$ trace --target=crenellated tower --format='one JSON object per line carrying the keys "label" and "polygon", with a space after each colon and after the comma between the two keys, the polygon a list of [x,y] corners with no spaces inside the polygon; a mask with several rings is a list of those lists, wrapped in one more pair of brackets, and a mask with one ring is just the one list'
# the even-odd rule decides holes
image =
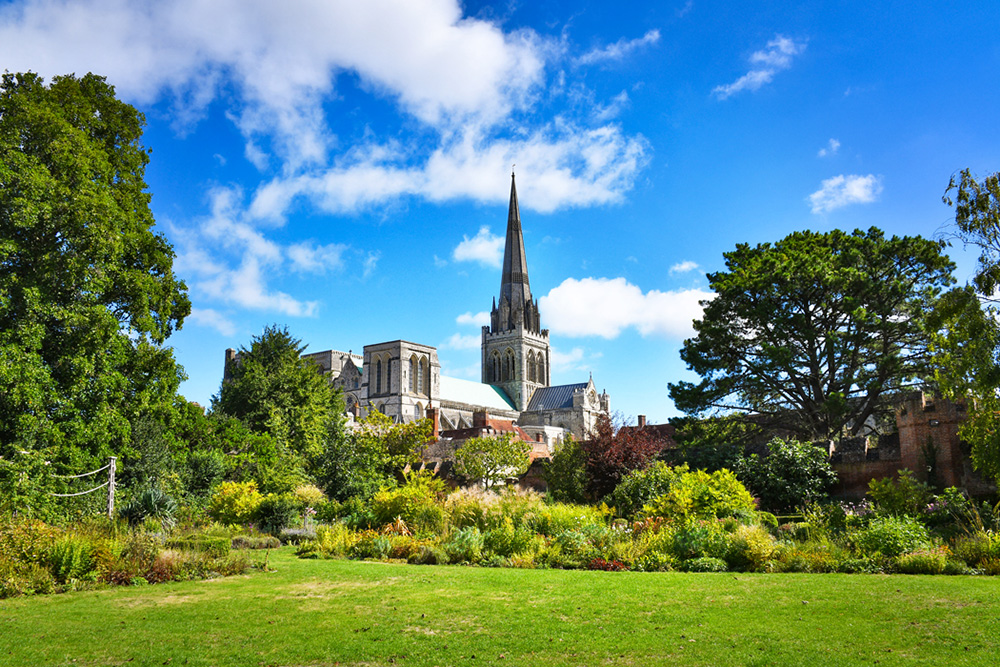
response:
{"label": "crenellated tower", "polygon": [[531,295],[515,182],[513,172],[512,179],[499,301],[494,297],[490,325],[482,328],[482,382],[502,388],[518,410],[525,410],[535,389],[550,385],[550,350],[548,329],[541,329],[537,302]]}

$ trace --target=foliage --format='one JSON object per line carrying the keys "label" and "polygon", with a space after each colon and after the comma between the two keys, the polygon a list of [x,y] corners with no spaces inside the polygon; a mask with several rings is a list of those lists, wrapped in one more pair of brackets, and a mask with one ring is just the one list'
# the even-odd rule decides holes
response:
{"label": "foliage", "polygon": [[177,510],[177,503],[172,497],[156,486],[139,489],[128,503],[121,508],[120,516],[128,521],[131,526],[135,526],[148,519],[155,519],[165,530],[175,526],[175,514]]}
{"label": "foliage", "polygon": [[892,558],[930,545],[930,541],[926,528],[913,517],[891,515],[875,518],[856,535],[857,546],[863,553],[872,554],[879,554]]}
{"label": "foliage", "polygon": [[209,500],[208,513],[212,518],[221,523],[235,525],[248,523],[252,520],[258,507],[264,498],[258,490],[255,482],[223,482]]}
{"label": "foliage", "polygon": [[695,322],[696,336],[685,341],[681,357],[703,380],[698,384],[683,382],[670,385],[670,394],[679,408],[693,415],[717,408],[751,411],[811,441],[839,438],[846,428],[854,436],[889,409],[889,396],[914,380],[930,376],[931,351],[927,321],[944,289],[953,283],[951,261],[941,252],[942,244],[917,237],[886,237],[879,229],[864,231],[796,232],[773,244],[741,245],[725,255],[727,270],[708,275],[715,298],[704,302],[704,316]]}
{"label": "foliage", "polygon": [[254,337],[249,348],[240,347],[236,360],[227,363],[227,377],[212,402],[212,411],[238,418],[254,432],[270,434],[278,444],[281,458],[293,461],[304,477],[308,477],[323,455],[328,439],[341,437],[343,428],[343,405],[341,395],[322,373],[314,361],[301,356],[305,347],[284,328],[270,326],[259,336]]}
{"label": "foliage", "polygon": [[811,444],[790,439],[774,438],[767,444],[768,454],[762,458],[756,454],[742,457],[736,461],[735,474],[759,499],[762,507],[774,510],[790,510],[825,497],[827,491],[836,481],[837,477],[831,466],[826,452]]}
{"label": "foliage", "polygon": [[455,451],[456,470],[469,480],[481,483],[488,490],[510,477],[518,477],[526,472],[530,464],[529,454],[531,450],[531,444],[508,434],[469,438]]}
{"label": "foliage", "polygon": [[898,479],[887,478],[873,479],[869,482],[869,488],[868,495],[880,512],[892,515],[917,517],[922,515],[932,496],[930,487],[924,483],[916,479],[911,471],[905,469],[898,472]]}
{"label": "foliage", "polygon": [[731,471],[723,469],[712,473],[701,471],[690,471],[682,472],[666,494],[655,499],[643,508],[643,515],[650,517],[662,517],[670,521],[683,523],[698,519],[719,518],[751,513],[755,508],[755,500]]}
{"label": "foliage", "polygon": [[948,563],[950,552],[946,546],[919,549],[902,555],[897,559],[896,566],[897,571],[906,574],[941,574],[945,573]]}
{"label": "foliage", "polygon": [[586,468],[588,480],[587,492],[591,499],[603,498],[612,492],[629,472],[645,468],[667,443],[655,430],[626,425],[619,418],[614,421],[606,414],[600,414],[597,419],[595,427],[584,446],[587,455]]}
{"label": "foliage", "polygon": [[669,464],[675,466],[686,464],[692,469],[701,469],[710,472],[724,468],[733,469],[736,462],[743,453],[747,445],[752,444],[762,431],[760,425],[742,415],[736,414],[728,414],[702,417],[685,416],[672,418],[669,423],[675,427],[674,439],[677,447],[664,450],[659,457]]}
{"label": "foliage", "polygon": [[[959,172],[958,181],[953,175],[942,198],[945,204],[955,207],[955,224],[958,230],[958,237],[963,243],[977,246],[981,252],[978,262],[978,269],[973,281],[977,291],[988,298],[994,297],[1000,282],[1000,173],[991,174],[980,181],[967,168]],[[954,190],[954,199],[950,196]]]}
{"label": "foliage", "polygon": [[377,411],[372,411],[360,420],[358,430],[344,438],[328,437],[326,452],[317,476],[327,495],[342,502],[352,497],[371,498],[380,488],[394,486],[395,475],[407,465],[417,461],[423,448],[430,439],[433,426],[430,420],[426,419],[396,424],[387,416]]}
{"label": "foliage", "polygon": [[625,476],[609,497],[608,501],[615,509],[618,516],[630,518],[639,513],[645,505],[660,496],[666,495],[680,474],[687,472],[687,467],[672,468],[660,460],[644,469],[631,471]]}
{"label": "foliage", "polygon": [[187,465],[186,488],[188,492],[197,496],[203,496],[208,494],[224,479],[226,472],[225,460],[220,452],[213,450],[191,451],[187,458]]}
{"label": "foliage", "polygon": [[282,494],[269,494],[261,499],[253,514],[256,525],[261,531],[274,535],[278,535],[285,528],[289,526],[298,515],[302,507],[301,503],[293,494],[286,493]]}
{"label": "foliage", "polygon": [[726,553],[725,559],[731,570],[762,571],[778,552],[778,547],[775,540],[767,530],[759,526],[739,525],[731,536]]}
{"label": "foliage", "polygon": [[483,535],[477,526],[472,525],[453,531],[450,538],[442,545],[452,563],[469,563],[474,564],[479,562],[483,555],[484,543]]}
{"label": "foliage", "polygon": [[446,494],[444,482],[428,472],[408,473],[405,483],[401,487],[381,490],[372,498],[372,510],[378,526],[385,526],[399,519],[416,532],[426,532],[439,531],[444,527],[445,510],[437,504]]}
{"label": "foliage", "polygon": [[0,387],[0,505],[39,499],[45,491],[60,490],[48,476],[33,477],[30,492],[21,485],[26,470],[17,460],[19,452],[30,452],[28,460],[49,460],[57,473],[74,474],[95,468],[110,455],[122,455],[129,447],[132,426],[141,414],[156,417],[170,410],[182,373],[164,342],[191,310],[185,285],[172,274],[173,249],[164,237],[156,233],[143,174],[150,155],[140,142],[144,118],[132,107],[116,99],[114,88],[97,75],[55,77],[49,86],[37,74],[3,74],[0,85]]}
{"label": "foliage", "polygon": [[550,460],[544,464],[543,475],[547,485],[547,494],[553,501],[571,503],[584,503],[586,499],[587,477],[586,466],[587,454],[581,443],[570,435],[566,435],[562,441],[557,444]]}

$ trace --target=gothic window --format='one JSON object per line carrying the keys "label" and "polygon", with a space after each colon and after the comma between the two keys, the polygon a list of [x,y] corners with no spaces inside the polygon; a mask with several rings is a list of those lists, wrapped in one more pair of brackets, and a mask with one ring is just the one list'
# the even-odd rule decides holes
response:
{"label": "gothic window", "polygon": [[527,370],[527,380],[530,382],[536,382],[536,363],[535,356],[533,351],[528,353]]}
{"label": "gothic window", "polygon": [[492,354],[488,370],[488,382],[497,382],[501,381],[501,364],[499,352],[495,351]]}
{"label": "gothic window", "polygon": [[411,390],[414,394],[418,392],[418,368],[417,359],[416,355],[412,355],[410,362],[411,386]]}
{"label": "gothic window", "polygon": [[503,371],[503,381],[507,381],[515,379],[516,376],[515,371],[515,359],[513,350],[508,349],[505,355],[505,361]]}
{"label": "gothic window", "polygon": [[382,394],[382,363],[381,359],[377,359],[375,366],[375,394]]}
{"label": "gothic window", "polygon": [[545,362],[541,354],[539,354],[537,362],[537,367],[536,372],[537,382],[541,384],[546,385]]}
{"label": "gothic window", "polygon": [[425,392],[425,376],[427,364],[425,359],[421,358],[419,362],[417,381],[417,393],[424,394]]}

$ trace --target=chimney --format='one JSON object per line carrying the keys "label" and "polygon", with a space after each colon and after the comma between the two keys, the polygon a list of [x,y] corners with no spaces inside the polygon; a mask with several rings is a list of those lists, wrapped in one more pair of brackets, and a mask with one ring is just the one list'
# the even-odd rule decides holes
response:
{"label": "chimney", "polygon": [[646,425],[646,416],[644,415],[638,415],[638,428],[644,428]]}
{"label": "chimney", "polygon": [[488,425],[488,413],[485,411],[475,411],[473,415],[473,428],[486,428]]}
{"label": "chimney", "polygon": [[426,417],[432,421],[432,431],[431,436],[433,440],[437,440],[440,432],[440,423],[439,410],[429,405],[426,409]]}

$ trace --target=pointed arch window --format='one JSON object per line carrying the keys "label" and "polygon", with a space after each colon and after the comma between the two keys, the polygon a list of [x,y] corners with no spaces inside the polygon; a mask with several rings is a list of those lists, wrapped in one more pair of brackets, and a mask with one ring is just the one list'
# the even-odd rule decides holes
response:
{"label": "pointed arch window", "polygon": [[418,389],[418,367],[416,355],[413,355],[410,360],[410,373],[411,377],[410,388],[411,392],[417,393]]}
{"label": "pointed arch window", "polygon": [[545,361],[543,355],[539,354],[537,361],[537,367],[536,371],[537,375],[537,382],[540,384],[547,385],[545,370]]}
{"label": "pointed arch window", "polygon": [[515,358],[513,350],[508,349],[505,354],[505,357],[503,371],[503,381],[509,381],[516,378],[515,367]]}
{"label": "pointed arch window", "polygon": [[426,359],[422,357],[419,361],[418,367],[417,384],[417,388],[416,393],[422,394],[426,393],[425,388],[427,384],[425,376],[427,368]]}
{"label": "pointed arch window", "polygon": [[501,362],[499,353],[495,350],[491,356],[488,374],[489,382],[497,382],[501,381]]}
{"label": "pointed arch window", "polygon": [[376,360],[375,369],[375,394],[382,394],[382,361],[380,358]]}
{"label": "pointed arch window", "polygon": [[536,382],[536,362],[535,355],[533,351],[529,351],[527,363],[527,380],[530,382]]}

